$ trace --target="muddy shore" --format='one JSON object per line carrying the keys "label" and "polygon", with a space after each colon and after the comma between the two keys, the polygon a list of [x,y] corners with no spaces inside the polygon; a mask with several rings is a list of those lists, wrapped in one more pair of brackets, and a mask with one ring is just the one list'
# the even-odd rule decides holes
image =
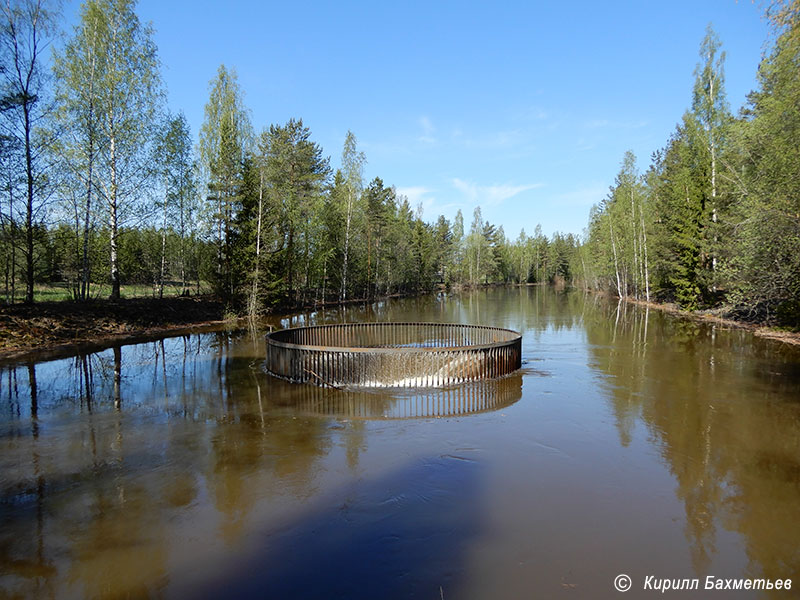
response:
{"label": "muddy shore", "polygon": [[62,302],[47,302],[30,305],[19,304],[0,307],[0,360],[17,360],[32,352],[65,350],[89,344],[105,344],[173,333],[188,329],[223,324],[225,320],[225,307],[221,302],[211,297],[200,296],[177,298],[146,298],[124,299],[118,301],[98,300],[84,303]]}
{"label": "muddy shore", "polygon": [[715,323],[726,327],[744,329],[752,332],[755,336],[775,340],[794,345],[800,346],[800,332],[787,331],[757,323],[753,323],[727,318],[724,312],[707,310],[691,312],[683,310],[675,304],[667,303],[648,302],[644,300],[628,298],[624,301],[629,303],[668,313],[683,318],[703,322]]}
{"label": "muddy shore", "polygon": [[[72,349],[88,346],[142,340],[147,338],[236,323],[225,311],[224,303],[211,296],[123,299],[118,301],[98,300],[85,303],[61,302],[49,302],[26,305],[20,304],[0,307],[0,361],[15,361],[33,353],[67,353]],[[626,299],[631,303],[670,313],[683,318],[716,323],[726,327],[747,329],[757,336],[800,346],[800,333],[785,331],[757,324],[734,320],[711,311],[687,312],[673,304],[649,303],[643,300]]]}

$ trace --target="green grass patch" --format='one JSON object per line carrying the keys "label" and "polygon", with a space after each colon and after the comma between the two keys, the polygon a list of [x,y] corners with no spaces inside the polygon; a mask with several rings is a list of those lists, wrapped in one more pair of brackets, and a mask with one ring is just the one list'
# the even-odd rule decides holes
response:
{"label": "green grass patch", "polygon": [[[73,299],[71,284],[59,282],[47,284],[36,284],[34,288],[34,302],[68,301]],[[121,286],[121,297],[128,298],[157,297],[159,292],[157,286],[145,284],[128,284]],[[107,299],[111,293],[111,284],[92,284],[90,288],[90,298]],[[163,295],[167,297],[178,297],[182,290],[180,282],[171,281],[165,283]],[[21,302],[24,298],[24,284],[19,284],[17,288],[16,301]],[[211,286],[205,282],[201,282],[200,289],[200,294],[207,294],[211,292]],[[195,282],[189,287],[190,295],[197,295],[197,286]]]}

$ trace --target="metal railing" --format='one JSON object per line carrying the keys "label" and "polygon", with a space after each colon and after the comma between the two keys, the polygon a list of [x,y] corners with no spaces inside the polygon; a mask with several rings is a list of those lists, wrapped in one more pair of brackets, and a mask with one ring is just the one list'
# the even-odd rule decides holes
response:
{"label": "metal railing", "polygon": [[503,376],[521,367],[521,335],[508,329],[475,325],[428,323],[353,323],[292,328],[267,334],[267,349],[266,368],[270,374],[295,382],[309,382],[332,387],[439,387]]}

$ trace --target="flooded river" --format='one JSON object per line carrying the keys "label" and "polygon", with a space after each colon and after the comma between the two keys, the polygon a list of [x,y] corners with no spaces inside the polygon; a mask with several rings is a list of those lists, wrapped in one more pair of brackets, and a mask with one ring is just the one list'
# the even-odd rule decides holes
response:
{"label": "flooded river", "polygon": [[61,598],[161,597],[168,598],[616,598],[615,577],[630,575],[632,588],[625,598],[660,594],[643,589],[648,578],[700,580],[699,591],[673,592],[682,599],[701,595],[706,577],[792,579],[792,591],[738,591],[735,598],[796,597],[800,594],[800,350],[717,325],[702,324],[576,292],[534,287],[402,300],[276,319],[276,326],[384,320],[478,323],[522,332],[523,370],[504,379],[437,391],[340,391],[277,381],[263,372],[263,332],[213,331],[0,367],[0,597]]}

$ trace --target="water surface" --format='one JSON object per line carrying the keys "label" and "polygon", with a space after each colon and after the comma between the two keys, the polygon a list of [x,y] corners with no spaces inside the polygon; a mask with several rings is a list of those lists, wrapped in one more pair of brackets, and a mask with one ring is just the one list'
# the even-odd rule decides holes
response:
{"label": "water surface", "polygon": [[[0,597],[73,598],[142,597],[489,598],[618,597],[612,582],[619,572],[632,576],[635,588],[626,597],[640,597],[644,577],[759,577],[793,579],[795,591],[772,594],[790,598],[800,587],[800,353],[794,348],[716,325],[702,324],[576,292],[536,287],[400,300],[276,319],[276,326],[367,320],[462,322],[510,328],[523,333],[523,370],[502,380],[440,391],[342,391],[287,384],[263,373],[263,336],[225,330],[169,338],[53,360],[3,366],[0,370]],[[761,597],[755,592],[737,592],[736,598]]]}

